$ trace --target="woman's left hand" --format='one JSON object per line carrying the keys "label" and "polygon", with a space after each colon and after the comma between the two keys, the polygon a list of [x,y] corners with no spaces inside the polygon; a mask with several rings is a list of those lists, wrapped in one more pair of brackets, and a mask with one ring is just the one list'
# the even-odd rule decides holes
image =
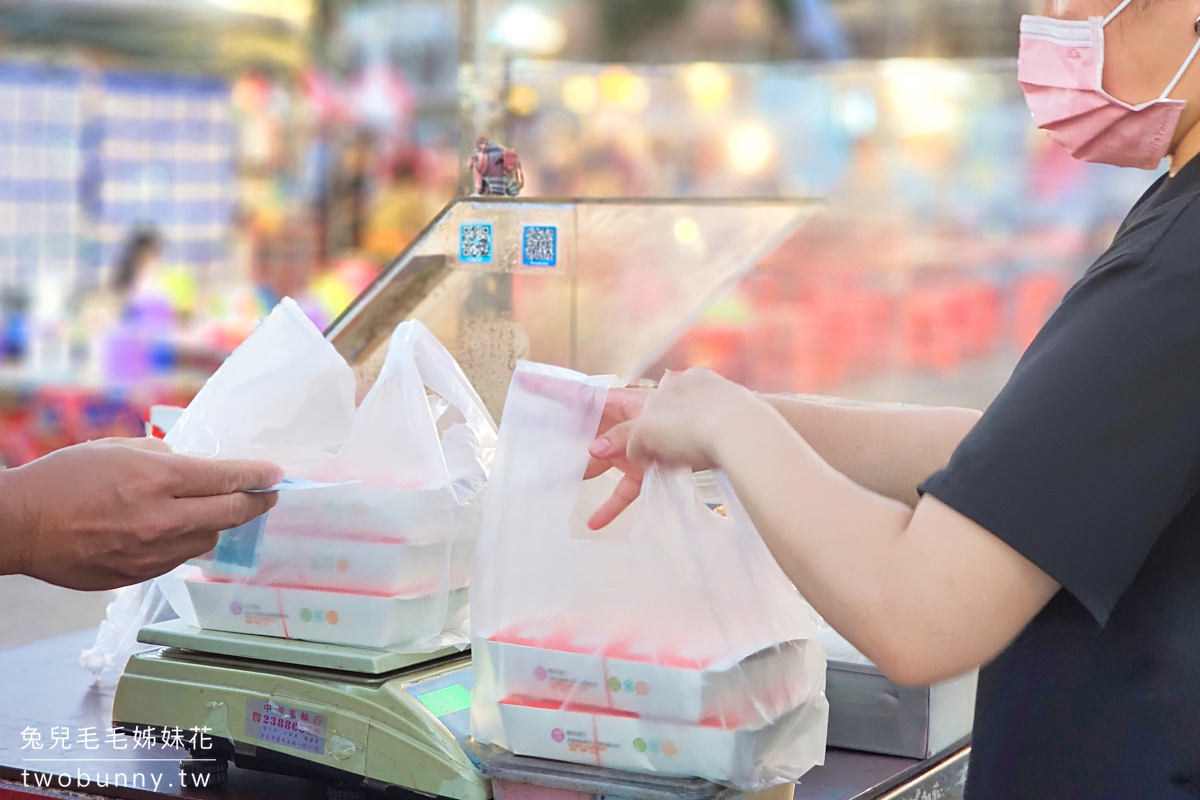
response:
{"label": "woman's left hand", "polygon": [[754,405],[762,402],[753,392],[707,369],[693,368],[681,373],[667,372],[656,391],[650,393],[642,412],[632,424],[628,447],[628,456],[633,462],[644,465],[657,461],[698,471],[716,468],[719,436],[738,427],[739,421]]}

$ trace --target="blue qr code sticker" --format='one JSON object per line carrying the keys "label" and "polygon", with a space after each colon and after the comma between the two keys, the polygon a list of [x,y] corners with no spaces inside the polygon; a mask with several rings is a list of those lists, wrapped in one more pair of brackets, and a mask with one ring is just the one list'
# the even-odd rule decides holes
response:
{"label": "blue qr code sticker", "polygon": [[491,263],[493,259],[493,226],[488,223],[467,223],[460,226],[460,248],[459,261],[465,263]]}
{"label": "blue qr code sticker", "polygon": [[557,228],[553,226],[525,226],[523,236],[523,265],[534,267],[553,267],[557,265]]}

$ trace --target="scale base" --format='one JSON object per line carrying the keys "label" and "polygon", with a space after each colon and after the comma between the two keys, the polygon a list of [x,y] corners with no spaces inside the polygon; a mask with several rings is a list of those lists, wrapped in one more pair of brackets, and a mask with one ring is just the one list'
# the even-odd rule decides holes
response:
{"label": "scale base", "polygon": [[[230,642],[239,647],[278,650],[281,642],[240,642],[262,638],[202,632],[175,623],[146,628],[138,639],[171,646],[132,657],[117,687],[113,711],[114,723],[130,731],[136,728],[183,732],[185,741],[195,730],[203,733],[211,749],[193,752],[193,757],[232,761],[239,767],[309,778],[326,783],[344,800],[357,791],[394,787],[455,800],[490,800],[490,785],[459,742],[469,733],[469,711],[460,698],[469,696],[471,674],[469,654],[411,657],[317,646],[342,669],[305,665],[312,653],[287,663],[230,654]],[[408,663],[386,672],[379,663],[358,672],[347,669],[362,652],[379,659],[407,659]]]}

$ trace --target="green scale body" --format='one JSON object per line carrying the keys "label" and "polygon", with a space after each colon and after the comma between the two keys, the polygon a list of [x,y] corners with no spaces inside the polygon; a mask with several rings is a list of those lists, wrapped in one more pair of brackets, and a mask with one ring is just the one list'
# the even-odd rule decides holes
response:
{"label": "green scale body", "polygon": [[[462,745],[469,732],[470,657],[453,650],[416,656],[199,630],[175,621],[145,628],[138,639],[165,648],[132,657],[118,686],[113,709],[114,722],[128,729],[151,727],[160,730],[203,731],[219,754],[254,768],[309,776],[335,783],[358,783],[379,788],[397,786],[425,794],[461,800],[489,800],[491,788]],[[205,758],[204,750],[192,750],[194,758]]]}

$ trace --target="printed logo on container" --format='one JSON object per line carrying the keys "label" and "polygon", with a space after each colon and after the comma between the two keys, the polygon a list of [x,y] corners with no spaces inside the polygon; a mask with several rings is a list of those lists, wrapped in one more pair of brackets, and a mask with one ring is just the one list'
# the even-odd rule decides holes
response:
{"label": "printed logo on container", "polygon": [[635,681],[628,679],[623,681],[619,678],[614,676],[608,679],[607,684],[609,690],[614,693],[624,692],[641,696],[647,696],[650,692],[650,688],[648,683],[644,681]]}
{"label": "printed logo on container", "polygon": [[649,752],[653,754],[660,753],[668,757],[675,757],[678,753],[678,746],[671,740],[662,741],[655,739],[646,740],[640,737],[634,739],[632,743],[633,749],[640,753]]}
{"label": "printed logo on container", "polygon": [[538,666],[534,671],[534,676],[537,681],[545,681],[548,677],[548,673],[546,669],[542,666]]}
{"label": "printed logo on container", "polygon": [[555,728],[551,733],[551,739],[557,743],[562,743],[566,739],[565,732],[559,728]]}
{"label": "printed logo on container", "polygon": [[244,605],[240,602],[235,600],[230,603],[229,610],[233,616],[242,618],[244,623],[254,625],[273,625],[281,619],[286,618],[287,615],[277,611],[262,611],[257,604]]}

